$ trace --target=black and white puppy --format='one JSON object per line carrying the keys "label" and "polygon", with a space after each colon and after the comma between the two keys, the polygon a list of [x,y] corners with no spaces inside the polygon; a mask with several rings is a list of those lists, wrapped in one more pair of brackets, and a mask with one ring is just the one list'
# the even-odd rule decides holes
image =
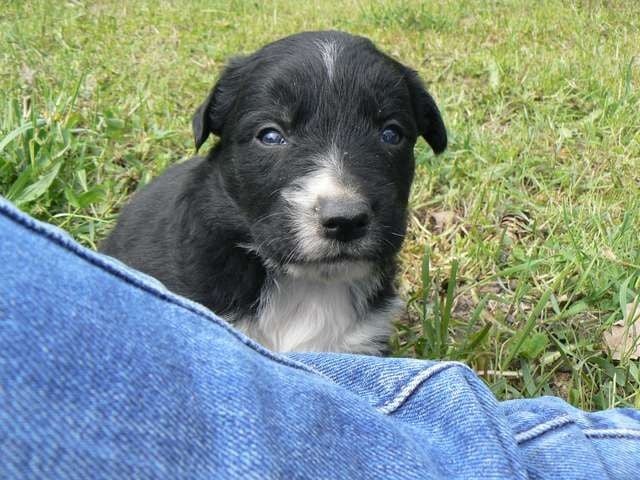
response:
{"label": "black and white puppy", "polygon": [[213,89],[192,120],[197,149],[212,133],[220,139],[206,157],[197,157],[175,166],[140,191],[122,211],[115,229],[102,245],[102,251],[160,280],[171,290],[208,307],[254,339],[275,351],[328,351],[379,354],[385,350],[391,330],[391,322],[401,305],[393,287],[396,258],[405,234],[408,198],[414,173],[413,147],[420,134],[436,153],[443,152],[448,141],[439,109],[414,72],[381,52],[368,40],[340,32],[307,32],[281,39],[246,57],[232,59]]}

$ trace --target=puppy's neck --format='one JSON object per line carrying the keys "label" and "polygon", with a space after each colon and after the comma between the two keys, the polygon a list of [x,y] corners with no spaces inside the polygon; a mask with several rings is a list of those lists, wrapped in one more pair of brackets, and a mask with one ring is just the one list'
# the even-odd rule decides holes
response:
{"label": "puppy's neck", "polygon": [[284,352],[291,351],[318,351],[355,352],[367,354],[380,354],[391,331],[390,317],[397,313],[398,302],[393,299],[381,308],[374,308],[370,299],[381,286],[378,275],[372,274],[364,278],[354,279],[337,278],[330,282],[326,277],[315,278],[297,274],[279,274],[269,279],[263,287],[258,311],[254,317],[245,317],[235,323],[236,327],[272,350]]}
{"label": "puppy's neck", "polygon": [[284,267],[285,274],[293,278],[311,282],[330,284],[343,283],[371,283],[373,286],[377,284],[378,273],[374,271],[374,267],[371,262],[363,261],[343,261],[345,262],[302,264],[289,264]]}

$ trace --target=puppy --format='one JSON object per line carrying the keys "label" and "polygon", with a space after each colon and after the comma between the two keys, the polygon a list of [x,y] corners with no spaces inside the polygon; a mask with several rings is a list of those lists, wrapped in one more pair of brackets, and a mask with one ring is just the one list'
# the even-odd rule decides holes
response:
{"label": "puppy", "polygon": [[274,351],[326,351],[380,354],[385,351],[392,328],[391,320],[401,307],[393,286],[397,254],[405,234],[409,193],[414,173],[413,146],[421,134],[436,154],[446,149],[447,135],[439,110],[416,73],[379,51],[368,39],[334,31],[300,33],[269,44],[252,55],[231,60],[205,102],[196,110],[192,125],[197,150],[212,133],[220,138],[206,157],[197,157],[175,166],[135,194],[122,211],[115,229],[102,245],[102,251],[160,280],[171,290],[208,307],[254,339]]}

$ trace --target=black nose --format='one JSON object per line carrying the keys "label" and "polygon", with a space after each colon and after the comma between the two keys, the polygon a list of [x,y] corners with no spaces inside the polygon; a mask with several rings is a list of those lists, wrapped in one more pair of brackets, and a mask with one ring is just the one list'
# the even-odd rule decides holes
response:
{"label": "black nose", "polygon": [[346,242],[360,238],[366,234],[368,226],[370,222],[370,209],[367,203],[363,200],[359,198],[349,197],[340,197],[336,198],[323,198],[318,201],[318,208],[319,220],[323,230],[323,235],[328,238]]}

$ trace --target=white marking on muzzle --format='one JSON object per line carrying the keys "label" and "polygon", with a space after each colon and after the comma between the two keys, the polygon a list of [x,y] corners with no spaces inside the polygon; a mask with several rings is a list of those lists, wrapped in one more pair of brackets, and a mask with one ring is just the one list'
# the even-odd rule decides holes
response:
{"label": "white marking on muzzle", "polygon": [[298,240],[300,253],[310,258],[320,260],[330,252],[332,241],[324,238],[318,221],[316,209],[320,198],[329,198],[360,196],[357,191],[344,183],[343,168],[339,153],[336,148],[332,147],[328,154],[316,159],[317,170],[297,179],[292,186],[282,190],[282,196],[288,204],[296,238]]}

